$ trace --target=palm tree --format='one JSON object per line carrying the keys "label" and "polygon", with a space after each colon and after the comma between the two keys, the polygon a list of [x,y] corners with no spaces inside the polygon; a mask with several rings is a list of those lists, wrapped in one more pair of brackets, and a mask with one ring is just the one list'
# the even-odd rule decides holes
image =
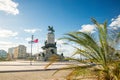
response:
{"label": "palm tree", "polygon": [[113,40],[110,39],[107,27],[107,23],[106,20],[103,24],[99,24],[96,20],[92,18],[92,22],[94,23],[96,27],[98,39],[94,38],[94,34],[91,35],[90,33],[86,33],[78,31],[74,32],[67,33],[65,37],[61,38],[64,39],[65,39],[71,42],[73,42],[82,47],[82,49],[77,47],[75,47],[76,49],[76,53],[75,51],[74,55],[79,54],[85,57],[88,60],[81,60],[74,58],[69,58],[69,60],[74,60],[80,63],[86,63],[84,64],[88,63],[92,62],[92,63],[96,64],[96,66],[90,65],[81,66],[77,64],[69,67],[69,68],[66,69],[72,69],[72,71],[67,77],[68,80],[72,80],[73,76],[79,76],[79,74],[87,73],[94,74],[98,80],[119,80],[120,78],[120,63],[118,55],[118,53],[116,57],[115,53],[116,55],[116,51],[114,47],[109,44],[113,41],[116,41],[119,39],[120,35],[120,34],[115,36],[118,36]]}
{"label": "palm tree", "polygon": [[[83,60],[82,62],[87,63],[88,61],[92,62],[96,64],[101,64],[96,66],[98,67],[92,71],[99,75],[97,75],[99,80],[116,80],[120,79],[120,64],[119,60],[115,54],[115,50],[116,52],[115,48],[109,45],[110,39],[108,32],[107,26],[107,22],[102,23],[104,24],[99,24],[96,20],[92,18],[92,21],[95,25],[98,32],[98,40],[96,40],[93,36],[93,35],[87,33],[81,32],[71,32],[65,35],[68,35],[63,38],[63,39],[67,39],[69,41],[73,42],[77,44],[83,48],[85,49],[81,49],[76,47],[76,51],[75,54],[79,54],[87,58],[85,59],[88,59],[88,60],[84,61]],[[76,74],[80,73],[78,71],[78,69],[81,69],[81,66],[75,66],[77,67],[73,70],[76,71],[76,69],[78,73]],[[116,41],[118,39],[119,35],[118,35],[114,41]],[[82,61],[79,61],[80,60],[74,59],[74,60],[81,62]],[[85,67],[84,69],[86,69]]]}

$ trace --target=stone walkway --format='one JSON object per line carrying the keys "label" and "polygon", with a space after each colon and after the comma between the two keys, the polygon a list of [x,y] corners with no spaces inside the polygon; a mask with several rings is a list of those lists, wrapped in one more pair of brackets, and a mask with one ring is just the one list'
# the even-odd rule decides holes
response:
{"label": "stone walkway", "polygon": [[[65,67],[69,65],[70,64],[74,64],[74,62],[57,62],[53,64],[46,69],[45,70],[45,66],[50,62],[32,62],[32,65],[30,65],[30,61],[8,61],[4,62],[0,62],[0,80],[67,80],[65,79],[67,75],[72,71],[70,70],[64,70],[57,72],[53,77],[53,74],[56,70],[57,69]],[[85,79],[79,79],[82,80],[97,80],[93,78],[87,78]],[[83,64],[78,64],[81,65]]]}
{"label": "stone walkway", "polygon": [[68,66],[70,63],[68,62],[57,62],[51,65],[46,69],[45,68],[46,65],[50,63],[48,62],[32,62],[32,65],[30,65],[30,61],[8,61],[4,62],[0,62],[0,72],[12,72],[19,71],[17,72],[21,71],[25,72],[23,71],[37,71],[50,70],[54,70]]}

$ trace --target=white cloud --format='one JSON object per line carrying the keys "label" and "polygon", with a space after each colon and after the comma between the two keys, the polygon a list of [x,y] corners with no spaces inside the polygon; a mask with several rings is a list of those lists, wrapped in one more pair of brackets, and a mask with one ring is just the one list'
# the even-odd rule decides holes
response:
{"label": "white cloud", "polygon": [[31,41],[31,38],[29,37],[25,39],[27,41]]}
{"label": "white cloud", "polygon": [[16,40],[20,39],[18,38],[20,37],[15,37]]}
{"label": "white cloud", "polygon": [[113,27],[113,29],[117,29],[115,28],[120,27],[120,15],[115,19],[112,18],[111,22],[112,21],[110,25],[108,26]]}
{"label": "white cloud", "polygon": [[63,40],[59,40],[55,39],[55,42],[56,40],[57,44],[61,44],[60,45],[65,43],[65,41]]}
{"label": "white cloud", "polygon": [[38,31],[41,31],[41,29],[24,29],[25,32],[30,33],[34,33]]}
{"label": "white cloud", "polygon": [[14,31],[4,29],[0,29],[0,37],[5,38],[6,38],[18,35],[18,33],[16,32],[12,32]]}
{"label": "white cloud", "polygon": [[88,24],[86,25],[82,25],[81,28],[83,28],[78,31],[82,32],[89,32],[93,33],[94,32],[96,27],[95,26],[95,25]]}
{"label": "white cloud", "polygon": [[[67,43],[69,43],[67,46],[66,44],[63,44],[66,43],[66,41],[65,40],[57,40],[57,52],[58,52],[58,54],[60,54],[63,53],[63,55],[67,57],[81,58],[84,59],[85,57],[82,56],[82,55],[79,54],[76,54],[76,55],[73,54],[75,53],[76,50],[74,47],[80,48],[83,49],[83,47],[74,43],[67,42]],[[73,55],[74,55],[74,56]]]}
{"label": "white cloud", "polygon": [[13,42],[10,42],[0,41],[0,45],[8,45],[12,43]]}
{"label": "white cloud", "polygon": [[0,10],[5,12],[8,13],[15,15],[19,14],[19,10],[17,9],[18,5],[18,3],[14,2],[13,1],[13,0],[0,0]]}
{"label": "white cloud", "polygon": [[8,48],[17,46],[17,44],[15,43],[3,41],[0,41],[0,49],[2,49],[8,51]]}
{"label": "white cloud", "polygon": [[64,44],[65,43],[67,42],[64,40],[58,40],[56,39],[57,44],[57,48],[58,54],[59,54],[63,53],[65,57],[66,56],[70,56],[69,57],[73,55],[74,49],[72,46]]}

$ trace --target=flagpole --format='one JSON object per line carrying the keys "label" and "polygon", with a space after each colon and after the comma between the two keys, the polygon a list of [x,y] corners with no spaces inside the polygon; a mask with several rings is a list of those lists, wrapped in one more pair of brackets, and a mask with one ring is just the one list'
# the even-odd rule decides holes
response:
{"label": "flagpole", "polygon": [[34,35],[32,35],[31,38],[31,54],[30,65],[32,65],[32,51],[33,43],[33,39]]}

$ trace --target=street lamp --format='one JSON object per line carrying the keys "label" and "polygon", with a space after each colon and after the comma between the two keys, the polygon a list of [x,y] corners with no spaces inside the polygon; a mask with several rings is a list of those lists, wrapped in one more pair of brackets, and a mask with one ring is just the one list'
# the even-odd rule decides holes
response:
{"label": "street lamp", "polygon": [[31,52],[30,61],[30,65],[32,65],[32,51],[33,43],[33,39],[34,35],[32,35],[31,38]]}

